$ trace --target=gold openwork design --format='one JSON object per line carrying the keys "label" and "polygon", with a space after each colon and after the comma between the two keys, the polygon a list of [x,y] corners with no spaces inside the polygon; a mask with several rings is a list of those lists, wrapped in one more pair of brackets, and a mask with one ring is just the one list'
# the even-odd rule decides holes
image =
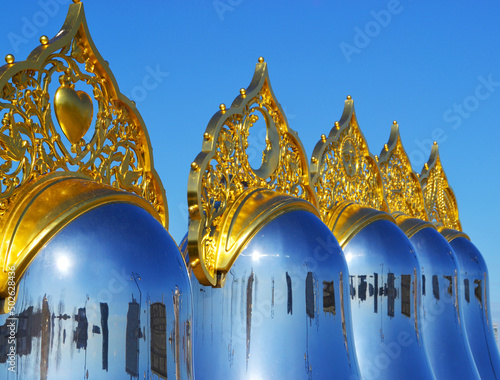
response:
{"label": "gold openwork design", "polygon": [[[242,194],[258,188],[271,190],[303,199],[315,204],[315,193],[309,185],[308,163],[304,150],[296,132],[291,129],[271,87],[266,63],[260,57],[252,80],[248,88],[240,90],[240,95],[236,97],[229,110],[222,104],[207,126],[201,152],[192,163],[188,187],[188,203],[191,222],[188,237],[188,249],[193,270],[200,282],[215,285],[217,281],[217,265],[220,237],[224,220],[231,207]],[[248,150],[253,148],[249,142],[249,137],[252,128],[259,120],[265,122],[266,127],[265,146],[260,167],[255,169],[249,162]]]}
{"label": "gold openwork design", "polygon": [[44,35],[40,40],[41,44],[30,55],[26,61],[16,62],[10,54],[6,58],[7,64],[0,68],[0,117],[2,121],[0,128],[0,223],[16,197],[21,193],[27,184],[36,180],[39,176],[53,172],[77,172],[96,182],[107,184],[138,195],[151,203],[162,219],[164,226],[168,226],[166,201],[162,185],[154,169],[149,138],[142,119],[133,103],[120,93],[117,83],[106,62],[102,59],[90,37],[82,3],[70,4],[66,20],[60,32],[51,41]]}
{"label": "gold openwork design", "polygon": [[331,214],[334,208],[339,202],[348,201],[377,210],[388,211],[385,199],[381,176],[376,160],[370,152],[365,139],[358,124],[354,108],[353,100],[348,95],[341,120],[335,124],[328,137],[322,135],[313,152],[310,169],[312,178],[311,183],[316,192],[320,212],[324,221]]}
{"label": "gold openwork design", "polygon": [[378,162],[384,186],[386,201],[391,212],[400,212],[408,216],[421,219],[425,221],[429,220],[426,210],[419,178],[413,170],[409,159],[404,149],[400,136],[398,123],[394,122],[391,128],[389,140],[382,150]]}
{"label": "gold openwork design", "polygon": [[434,142],[429,159],[422,170],[420,178],[426,208],[429,216],[429,220],[437,226],[441,226],[459,231],[463,231],[461,225],[459,218],[457,202],[453,191],[449,184],[445,173],[443,169],[439,155],[438,145]]}

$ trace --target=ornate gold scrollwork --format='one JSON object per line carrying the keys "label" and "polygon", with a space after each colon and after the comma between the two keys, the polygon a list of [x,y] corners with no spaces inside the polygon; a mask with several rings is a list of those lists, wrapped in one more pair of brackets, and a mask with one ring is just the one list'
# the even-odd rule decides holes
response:
{"label": "ornate gold scrollwork", "polygon": [[320,213],[325,222],[330,219],[336,206],[342,202],[349,202],[381,211],[388,211],[383,188],[381,175],[376,160],[370,152],[365,139],[359,127],[355,112],[353,100],[348,95],[340,122],[336,122],[328,137],[322,135],[320,140],[316,145],[313,152],[310,169],[312,178],[311,183],[316,191]]}
{"label": "ornate gold scrollwork", "polygon": [[152,149],[144,123],[134,104],[121,93],[107,62],[102,59],[90,37],[82,3],[70,4],[66,20],[60,32],[50,40],[44,35],[40,40],[41,44],[30,55],[26,61],[16,62],[10,54],[6,58],[7,64],[0,68],[0,117],[2,121],[0,128],[0,226],[15,200],[28,185],[44,174],[55,172],[76,172],[93,181],[105,184],[136,194],[148,201],[160,215],[164,226],[168,228],[167,207],[163,187],[153,167]]}
{"label": "ornate gold scrollwork", "polygon": [[424,166],[421,173],[420,178],[426,208],[429,216],[429,220],[437,226],[441,226],[459,231],[463,231],[461,225],[459,218],[457,202],[453,191],[449,184],[440,159],[438,146],[435,142],[432,147],[430,157],[428,161]]}
{"label": "ornate gold scrollwork", "polygon": [[[314,191],[309,185],[308,163],[304,150],[296,132],[291,129],[271,87],[266,63],[260,57],[253,78],[248,88],[240,90],[240,95],[236,97],[229,110],[222,104],[219,111],[211,119],[204,134],[202,150],[191,165],[188,187],[188,202],[190,218],[190,224],[188,236],[188,251],[193,272],[203,285],[220,285],[219,275],[223,275],[234,258],[237,251],[230,247],[237,245],[241,250],[244,239],[236,244],[224,234],[230,224],[232,230],[251,230],[245,226],[233,227],[237,213],[242,214],[248,211],[251,215],[246,222],[257,224],[262,223],[263,214],[257,210],[272,210],[266,191],[271,190],[276,193],[289,195],[301,199],[313,209],[316,202]],[[260,167],[255,169],[250,165],[247,149],[251,148],[248,139],[252,126],[260,119],[264,119],[266,126],[266,146],[262,154],[262,162]],[[242,204],[253,203],[253,209],[248,210]],[[248,233],[237,233],[239,235],[248,237]],[[255,188],[263,191],[255,193]]]}
{"label": "ornate gold scrollwork", "polygon": [[429,220],[425,206],[422,190],[418,176],[413,170],[409,159],[402,144],[398,125],[395,121],[391,128],[389,140],[382,150],[378,162],[383,181],[386,199],[391,213],[400,212],[410,217],[418,218],[425,221]]}

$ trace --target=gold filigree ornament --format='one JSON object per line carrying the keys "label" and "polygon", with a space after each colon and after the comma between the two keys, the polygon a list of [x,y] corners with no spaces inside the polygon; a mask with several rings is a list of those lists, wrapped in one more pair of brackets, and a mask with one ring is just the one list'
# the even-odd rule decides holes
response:
{"label": "gold filigree ornament", "polygon": [[[305,209],[318,215],[314,191],[309,185],[309,177],[307,157],[296,132],[289,127],[286,117],[271,88],[267,66],[261,56],[249,87],[241,90],[228,110],[223,104],[207,125],[201,152],[192,164],[188,184],[188,201],[190,220],[188,239],[188,250],[191,268],[202,285],[222,286],[226,274],[244,246],[262,226],[277,216],[292,209]],[[255,124],[264,120],[266,127],[265,144],[260,167],[254,169],[249,161],[250,151],[255,149],[250,143],[249,136]]]}
{"label": "gold filigree ornament", "polygon": [[345,106],[340,121],[336,122],[328,137],[322,135],[320,140],[315,146],[311,160],[311,184],[316,191],[318,206],[322,219],[334,233],[341,246],[346,245],[350,238],[366,225],[376,219],[385,219],[395,221],[387,212],[389,211],[385,198],[381,175],[375,158],[370,152],[366,141],[359,127],[352,98],[348,96],[345,102]]}
{"label": "gold filigree ornament", "polygon": [[396,220],[400,228],[410,237],[422,228],[430,226],[429,220],[425,206],[422,190],[418,176],[412,169],[411,163],[402,143],[399,130],[399,125],[394,120],[391,130],[390,136],[388,142],[381,151],[378,162],[384,186],[384,190],[389,209],[392,215]]}
{"label": "gold filigree ornament", "polygon": [[428,161],[423,168],[420,177],[420,182],[422,187],[426,208],[429,216],[429,220],[437,226],[440,231],[444,228],[451,229],[458,231],[463,231],[460,223],[457,202],[453,191],[449,184],[440,159],[438,146],[435,141]]}
{"label": "gold filigree ornament", "polygon": [[[70,193],[78,198],[77,192],[63,191],[72,188],[91,193],[96,185],[100,190],[93,194],[110,200],[136,203],[147,209],[167,228],[168,224],[166,200],[163,187],[153,166],[152,149],[144,123],[134,104],[121,93],[107,63],[100,55],[90,37],[82,3],[75,1],[69,8],[66,20],[60,32],[50,40],[45,36],[40,37],[41,44],[31,53],[26,61],[15,62],[13,55],[6,55],[6,65],[0,67],[0,171],[0,225],[2,232],[0,259],[0,281],[10,264],[23,269],[36,252],[36,248],[51,235],[48,228],[71,220],[75,215],[65,211],[72,203],[66,195]],[[30,204],[38,204],[39,209],[51,215],[45,226],[38,220]],[[90,198],[84,202],[80,199],[83,209],[93,208],[97,201]],[[65,183],[60,193],[49,191],[50,184],[61,183]],[[52,205],[53,211],[46,210],[40,199]],[[20,277],[22,269],[16,270],[16,277]],[[47,200],[43,194],[50,194],[52,198]],[[32,225],[24,225],[29,218]],[[32,250],[25,251],[33,243]],[[46,237],[40,239],[39,233]]]}

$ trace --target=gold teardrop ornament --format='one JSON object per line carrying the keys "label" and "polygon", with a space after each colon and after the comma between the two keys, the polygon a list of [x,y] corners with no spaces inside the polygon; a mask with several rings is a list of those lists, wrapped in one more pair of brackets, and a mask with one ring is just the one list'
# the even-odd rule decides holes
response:
{"label": "gold teardrop ornament", "polygon": [[85,135],[89,128],[93,117],[93,106],[91,97],[85,91],[75,91],[73,88],[65,86],[60,86],[56,92],[54,100],[55,112],[58,122],[65,135],[72,144],[77,144],[80,140]]}

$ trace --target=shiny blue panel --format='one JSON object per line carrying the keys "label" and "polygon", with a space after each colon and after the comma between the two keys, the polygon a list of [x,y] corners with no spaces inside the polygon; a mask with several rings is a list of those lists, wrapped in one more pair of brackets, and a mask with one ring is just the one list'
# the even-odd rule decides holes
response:
{"label": "shiny blue panel", "polygon": [[385,380],[400,379],[434,379],[423,341],[419,313],[421,303],[420,292],[421,286],[420,282],[421,274],[419,264],[412,245],[406,236],[395,224],[385,220],[378,220],[365,227],[346,244],[344,251],[350,275],[350,292],[353,327],[359,365],[364,380],[377,379]]}
{"label": "shiny blue panel", "polygon": [[193,280],[195,367],[197,375],[204,379],[246,379],[250,380],[273,379],[360,379],[352,333],[349,303],[348,273],[343,254],[335,238],[326,226],[313,214],[303,211],[294,211],[285,214],[265,225],[242,251],[228,274],[223,288],[203,287]]}
{"label": "shiny blue panel", "polygon": [[422,270],[421,282],[422,296],[422,330],[429,359],[437,379],[460,379],[467,380],[480,379],[470,348],[465,328],[463,310],[463,297],[458,290],[458,285],[462,280],[455,255],[445,238],[436,230],[432,228],[424,228],[411,237],[410,241],[414,247]]}
{"label": "shiny blue panel", "polygon": [[[185,266],[175,243],[162,226],[147,212],[135,206],[126,204],[108,204],[83,214],[63,229],[38,253],[20,282],[18,296],[12,321],[7,315],[0,315],[1,336],[9,337],[12,322],[18,334],[14,345],[0,337],[0,379],[147,379],[168,378],[192,379],[191,305],[190,284]],[[15,351],[12,373],[10,358],[5,354],[13,347]]]}
{"label": "shiny blue panel", "polygon": [[478,370],[482,379],[500,379],[500,361],[498,349],[493,334],[489,296],[488,273],[486,264],[481,254],[475,246],[467,239],[462,237],[459,237],[452,240],[450,244],[456,254],[459,262],[462,278],[460,286],[461,293],[464,297],[462,302],[466,329],[472,353]]}

